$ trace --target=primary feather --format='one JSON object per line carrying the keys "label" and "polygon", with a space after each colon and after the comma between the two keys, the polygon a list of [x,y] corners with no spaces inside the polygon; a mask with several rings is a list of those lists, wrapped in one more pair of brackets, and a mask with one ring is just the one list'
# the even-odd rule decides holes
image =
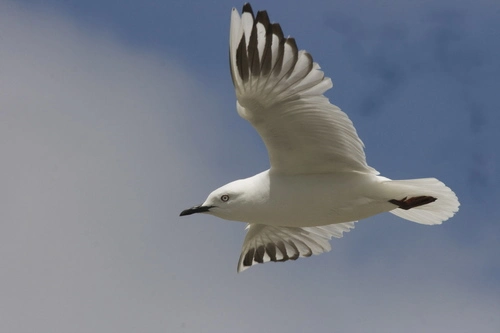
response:
{"label": "primary feather", "polygon": [[287,174],[319,173],[341,171],[355,171],[378,174],[375,170],[367,165],[362,143],[349,117],[322,94],[333,86],[330,78],[325,77],[319,66],[306,51],[299,51],[293,38],[285,38],[278,23],[271,24],[266,11],[259,11],[255,17],[249,4],[245,4],[241,17],[234,8],[231,16],[230,39],[230,67],[237,98],[237,109],[240,115],[254,126],[262,138],[268,150],[272,171]]}

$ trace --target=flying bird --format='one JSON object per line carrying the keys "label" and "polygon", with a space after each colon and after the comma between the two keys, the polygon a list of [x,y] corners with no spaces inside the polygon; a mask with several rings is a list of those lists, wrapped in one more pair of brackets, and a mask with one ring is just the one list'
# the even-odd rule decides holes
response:
{"label": "flying bird", "polygon": [[203,212],[224,219],[249,223],[237,267],[238,273],[258,263],[286,261],[330,251],[329,240],[333,237],[339,238],[353,227],[356,221],[384,212],[389,212],[404,219],[426,225],[440,224],[454,215],[458,210],[460,204],[454,192],[436,178],[393,180],[380,176],[378,172],[367,164],[363,145],[349,117],[323,95],[332,87],[331,79],[326,77],[309,53],[298,49],[294,38],[285,37],[279,24],[270,22],[267,11],[259,11],[255,16],[250,4],[244,4],[241,16],[234,7],[231,16],[229,48],[231,74],[237,98],[236,107],[238,114],[252,124],[264,141],[270,159],[270,169],[248,178],[234,181],[213,191],[202,204],[182,211],[180,216]]}

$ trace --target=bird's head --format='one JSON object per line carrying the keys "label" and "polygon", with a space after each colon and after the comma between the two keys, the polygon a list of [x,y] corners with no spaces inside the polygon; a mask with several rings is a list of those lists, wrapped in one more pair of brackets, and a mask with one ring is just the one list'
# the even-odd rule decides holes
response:
{"label": "bird's head", "polygon": [[249,204],[251,207],[250,199],[252,196],[246,183],[244,180],[237,180],[221,187],[213,191],[202,204],[185,210],[180,213],[180,216],[190,215],[197,213],[205,213],[229,220],[240,220],[246,215],[245,213],[249,208]]}

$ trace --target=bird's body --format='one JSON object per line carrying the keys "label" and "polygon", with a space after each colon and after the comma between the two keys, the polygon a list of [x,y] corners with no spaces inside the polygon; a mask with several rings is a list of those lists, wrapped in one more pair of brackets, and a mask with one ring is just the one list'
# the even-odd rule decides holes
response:
{"label": "bird's body", "polygon": [[252,177],[236,181],[230,185],[245,188],[248,194],[247,199],[238,209],[227,216],[221,210],[219,217],[237,221],[277,226],[300,227],[317,226],[354,221],[394,209],[394,205],[387,201],[395,197],[388,194],[388,189],[383,185],[389,180],[376,175],[363,173],[347,172],[315,174],[289,175],[271,172],[267,170]]}
{"label": "bird's body", "polygon": [[266,11],[259,11],[255,17],[249,4],[244,4],[242,16],[233,7],[230,32],[230,68],[237,99],[236,107],[240,116],[250,122],[261,136],[268,149],[271,168],[252,177],[232,182],[212,192],[203,204],[183,211],[180,216],[196,213],[208,213],[228,220],[248,222],[247,231],[238,266],[239,272],[257,263],[295,259],[329,251],[331,237],[342,237],[343,233],[354,227],[354,222],[384,212],[390,212],[405,219],[426,225],[439,224],[451,217],[458,211],[459,203],[455,193],[435,178],[404,180],[391,180],[382,176],[366,163],[364,146],[348,116],[322,94],[333,86],[331,80],[324,75],[309,53],[299,51],[293,38],[285,38],[279,25],[270,23]]}

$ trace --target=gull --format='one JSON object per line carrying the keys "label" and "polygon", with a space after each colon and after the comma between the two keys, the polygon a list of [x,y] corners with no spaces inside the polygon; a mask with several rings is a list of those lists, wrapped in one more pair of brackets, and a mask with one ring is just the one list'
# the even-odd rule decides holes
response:
{"label": "gull", "polygon": [[243,6],[241,17],[236,8],[232,9],[230,29],[230,70],[237,98],[236,107],[238,114],[252,124],[261,137],[268,151],[271,168],[252,177],[231,182],[213,191],[202,204],[182,211],[180,216],[203,212],[227,220],[247,222],[246,233],[237,268],[240,272],[258,263],[287,261],[331,251],[329,241],[333,237],[339,238],[353,227],[356,221],[384,212],[389,212],[404,219],[426,225],[440,224],[454,215],[458,210],[460,204],[454,192],[436,178],[393,180],[380,176],[378,172],[367,164],[363,145],[349,117],[323,95],[333,86],[330,78],[326,77],[309,53],[298,49],[294,38],[285,37],[279,24],[270,22],[267,11],[259,11],[255,16],[249,3]]}

